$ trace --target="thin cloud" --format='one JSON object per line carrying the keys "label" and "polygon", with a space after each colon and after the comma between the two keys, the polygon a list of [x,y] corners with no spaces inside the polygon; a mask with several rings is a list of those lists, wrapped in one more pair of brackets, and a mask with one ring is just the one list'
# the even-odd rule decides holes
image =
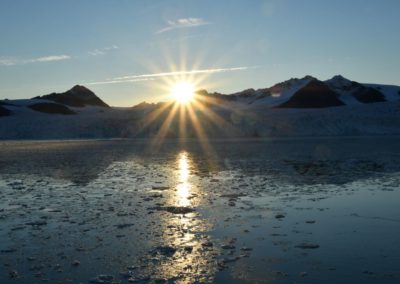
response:
{"label": "thin cloud", "polygon": [[123,81],[121,80],[111,80],[105,81],[91,82],[81,83],[84,85],[97,85],[112,84],[125,83],[140,82],[145,81],[149,81],[156,80],[153,78],[143,78],[141,79],[128,79]]}
{"label": "thin cloud", "polygon": [[113,84],[123,83],[137,82],[155,80],[162,77],[178,76],[183,75],[203,74],[208,73],[208,74],[215,73],[222,73],[227,72],[242,71],[254,68],[258,68],[255,66],[244,66],[240,67],[222,68],[204,69],[194,70],[169,72],[155,73],[135,75],[131,75],[113,78],[109,80],[96,82],[89,82],[84,84],[89,85]]}
{"label": "thin cloud", "polygon": [[28,64],[33,63],[39,63],[56,61],[60,61],[64,60],[71,59],[71,56],[67,55],[49,55],[51,56],[37,57],[38,58],[23,59],[15,57],[0,57],[0,66],[11,66]]}
{"label": "thin cloud", "polygon": [[89,55],[94,56],[105,55],[108,51],[118,49],[119,47],[115,45],[112,45],[112,46],[96,49],[89,51],[88,52]]}
{"label": "thin cloud", "polygon": [[95,49],[87,52],[89,53],[87,54],[94,56],[104,55],[105,53],[105,52],[99,49]]}
{"label": "thin cloud", "polygon": [[0,60],[0,66],[11,66],[16,65],[17,62],[15,58],[13,58],[1,57]]}
{"label": "thin cloud", "polygon": [[157,31],[156,34],[162,33],[176,29],[182,28],[199,27],[197,26],[209,25],[210,23],[201,18],[182,18],[175,21],[171,20],[167,21],[167,26]]}
{"label": "thin cloud", "polygon": [[66,60],[72,58],[68,55],[52,55],[50,56],[42,57],[30,59],[27,61],[25,62],[28,63],[44,62],[59,61]]}

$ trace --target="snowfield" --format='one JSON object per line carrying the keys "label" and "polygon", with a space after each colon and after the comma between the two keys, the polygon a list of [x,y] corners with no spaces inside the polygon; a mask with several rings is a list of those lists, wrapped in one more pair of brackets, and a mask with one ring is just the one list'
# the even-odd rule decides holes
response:
{"label": "snowfield", "polygon": [[[202,108],[194,106],[194,110],[205,133],[209,138],[229,137],[289,137],[334,136],[385,135],[400,135],[400,87],[374,84],[360,84],[338,75],[327,81],[320,81],[310,76],[299,79],[291,79],[268,88],[256,90],[250,89],[230,95],[203,92],[204,97],[213,102]],[[56,94],[24,100],[8,100],[0,101],[1,108],[11,111],[11,115],[0,115],[0,139],[6,140],[29,139],[70,139],[93,138],[144,138],[156,136],[167,117],[169,109],[155,119],[150,121],[149,117],[163,107],[163,104],[151,104],[143,103],[133,107],[122,108],[118,107],[110,107],[89,90],[81,86],[76,86],[69,91],[60,94],[61,98]],[[306,107],[315,98],[323,102],[324,96],[323,90],[328,88],[344,105],[342,106],[330,106]],[[165,137],[174,138],[181,136],[179,119],[177,115],[165,132]],[[187,130],[186,137],[194,138],[199,136],[189,119],[185,122]],[[72,105],[68,104],[68,94],[74,94]],[[291,107],[282,106],[291,100]],[[34,104],[39,110],[31,109]],[[80,104],[86,105],[83,107],[74,106]],[[79,92],[83,92],[81,101]],[[298,108],[292,106],[300,103]]]}

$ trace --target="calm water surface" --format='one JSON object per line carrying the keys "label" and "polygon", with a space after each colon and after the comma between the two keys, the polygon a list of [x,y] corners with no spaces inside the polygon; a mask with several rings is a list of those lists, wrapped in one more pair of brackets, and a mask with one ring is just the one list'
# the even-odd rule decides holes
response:
{"label": "calm water surface", "polygon": [[0,283],[201,283],[206,282],[229,283],[400,283],[400,137],[374,138],[337,138],[264,140],[166,141],[161,145],[150,140],[114,140],[102,141],[0,142]]}

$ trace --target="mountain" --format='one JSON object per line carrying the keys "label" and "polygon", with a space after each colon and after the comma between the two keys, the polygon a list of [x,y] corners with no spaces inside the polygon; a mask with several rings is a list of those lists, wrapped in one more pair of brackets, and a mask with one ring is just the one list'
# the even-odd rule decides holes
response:
{"label": "mountain", "polygon": [[[86,87],[76,86],[64,93],[58,93],[21,100],[0,100],[0,139],[58,139],[81,138],[144,138],[164,136],[169,138],[182,137],[196,138],[200,136],[213,138],[220,137],[271,137],[385,135],[400,135],[400,86],[358,83],[337,75],[328,80],[323,81],[311,76],[290,79],[266,88],[256,89],[251,88],[230,94],[224,94],[202,90],[196,92],[197,103],[193,103],[190,111],[185,114],[178,110],[175,116],[169,115],[176,108],[167,102],[153,103],[141,103],[132,107],[110,107]],[[179,117],[187,117],[182,122]]]}
{"label": "mountain", "polygon": [[[273,85],[272,87],[254,90],[255,89],[247,89],[243,91],[227,95],[219,94],[220,102],[232,102],[265,107],[300,108],[319,108],[343,106],[348,105],[374,103],[388,101],[396,101],[400,100],[400,87],[375,84],[363,84],[349,80],[340,75],[337,75],[326,81],[321,81],[308,75],[302,78],[292,78],[286,81]],[[203,90],[201,96],[215,96],[215,93],[209,94]]]}
{"label": "mountain", "polygon": [[62,104],[69,106],[76,107],[92,106],[109,107],[109,105],[104,102],[99,98],[90,90],[83,86],[77,85],[69,90],[63,93],[52,93],[48,95],[38,96],[33,99],[41,99],[53,101]]}
{"label": "mountain", "polygon": [[363,85],[357,82],[348,80],[340,75],[336,75],[332,79],[325,81],[329,88],[335,91],[340,94],[343,101],[347,101],[349,97],[352,97],[358,101],[362,103],[368,103],[381,102],[386,101],[385,96],[379,89]]}
{"label": "mountain", "polygon": [[303,87],[297,91],[284,103],[279,105],[278,107],[293,108],[322,108],[340,106],[345,104],[338,98],[338,94],[330,89],[325,83],[318,80],[313,79]]}

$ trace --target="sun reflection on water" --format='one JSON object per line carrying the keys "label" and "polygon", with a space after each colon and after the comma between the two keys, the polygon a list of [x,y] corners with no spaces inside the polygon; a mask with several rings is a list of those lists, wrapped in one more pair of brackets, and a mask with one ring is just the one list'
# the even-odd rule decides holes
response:
{"label": "sun reflection on water", "polygon": [[191,185],[189,181],[190,171],[190,161],[188,157],[188,153],[186,152],[181,152],[178,157],[178,179],[179,183],[177,186],[177,206],[190,206],[191,204],[190,200],[189,198],[191,189]]}
{"label": "sun reflection on water", "polygon": [[[197,283],[212,282],[213,277],[216,270],[214,255],[216,250],[211,246],[203,246],[209,239],[206,235],[212,226],[207,219],[202,218],[198,210],[202,203],[203,195],[195,174],[196,164],[188,151],[181,151],[177,155],[171,162],[169,172],[171,181],[177,185],[171,190],[164,205],[170,208],[180,208],[187,207],[195,211],[187,213],[175,213],[159,211],[160,223],[162,226],[162,241],[157,245],[153,251],[150,270],[154,277],[165,279],[169,279],[175,283]],[[171,253],[166,255],[165,251]]]}

